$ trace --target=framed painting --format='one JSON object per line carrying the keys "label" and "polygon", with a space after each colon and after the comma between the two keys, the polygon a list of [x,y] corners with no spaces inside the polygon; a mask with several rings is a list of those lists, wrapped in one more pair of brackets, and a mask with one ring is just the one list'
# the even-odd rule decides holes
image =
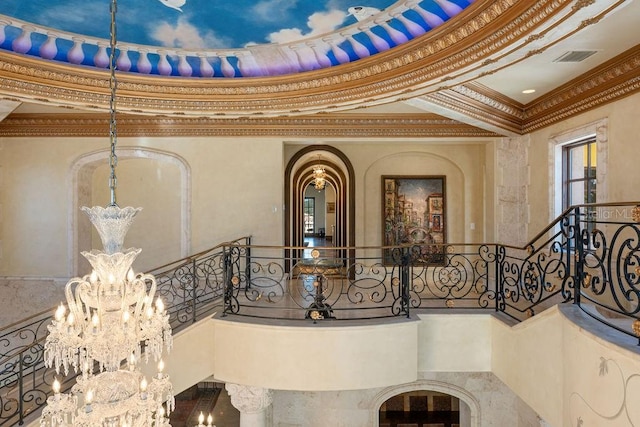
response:
{"label": "framed painting", "polygon": [[[446,197],[445,176],[382,176],[382,221],[383,227],[382,246],[391,246],[414,245],[420,248],[418,263],[432,265],[441,265],[444,261],[444,245],[446,241]],[[398,261],[393,259],[391,249],[384,249],[383,254],[383,260],[385,264],[392,264]]]}
{"label": "framed painting", "polygon": [[335,202],[327,202],[326,207],[327,214],[328,213],[335,213]]}

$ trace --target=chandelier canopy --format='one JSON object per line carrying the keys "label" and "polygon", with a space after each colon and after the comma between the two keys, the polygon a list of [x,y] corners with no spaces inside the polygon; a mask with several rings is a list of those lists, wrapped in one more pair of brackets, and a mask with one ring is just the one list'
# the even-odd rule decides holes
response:
{"label": "chandelier canopy", "polygon": [[[115,109],[115,94],[117,85],[115,71],[116,32],[115,19],[118,0],[111,0],[110,103],[110,169],[109,185],[111,202],[107,207],[82,208],[98,231],[104,249],[81,253],[92,266],[92,272],[82,277],[72,278],[65,286],[66,306],[62,304],[57,309],[45,343],[45,366],[55,368],[57,376],[70,374],[70,367],[77,374],[76,381],[68,393],[62,393],[60,381],[56,377],[53,383],[53,396],[48,398],[40,420],[41,426],[52,427],[80,426],[85,427],[170,427],[168,416],[174,407],[173,387],[164,371],[163,352],[172,348],[172,334],[168,315],[161,300],[155,299],[156,281],[152,275],[133,272],[132,265],[141,250],[136,248],[123,249],[124,238],[140,208],[119,207],[116,202],[116,171],[117,159],[115,151],[117,139]],[[140,371],[139,363],[150,359],[158,363],[157,374],[148,380]]]}

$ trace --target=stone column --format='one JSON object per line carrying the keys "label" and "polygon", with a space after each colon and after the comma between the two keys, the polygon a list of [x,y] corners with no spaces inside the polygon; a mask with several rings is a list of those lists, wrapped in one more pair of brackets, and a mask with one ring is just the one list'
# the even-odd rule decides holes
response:
{"label": "stone column", "polygon": [[240,427],[267,427],[267,408],[272,404],[272,390],[256,387],[227,383],[225,387],[230,397],[231,402],[234,407],[240,411]]}
{"label": "stone column", "polygon": [[496,233],[497,241],[503,244],[522,245],[526,243],[528,238],[529,206],[528,192],[529,182],[529,161],[528,156],[529,136],[513,138],[503,138],[499,143],[497,149],[496,167],[497,171],[497,201],[496,212],[497,228]]}

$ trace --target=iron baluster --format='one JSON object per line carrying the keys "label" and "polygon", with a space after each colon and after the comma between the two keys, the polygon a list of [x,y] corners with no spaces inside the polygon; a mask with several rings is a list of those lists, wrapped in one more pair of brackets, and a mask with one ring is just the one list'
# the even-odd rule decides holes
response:
{"label": "iron baluster", "polygon": [[406,313],[406,317],[409,318],[410,314],[410,308],[409,310],[410,300],[409,290],[410,274],[410,261],[411,259],[410,248],[406,247],[408,248],[403,248],[403,252],[401,260],[402,267],[401,268],[401,302],[403,311]]}
{"label": "iron baluster", "polygon": [[574,276],[574,304],[580,306],[581,285],[583,277],[583,272],[584,268],[583,263],[584,259],[583,246],[580,223],[580,208],[576,207],[573,212],[573,217],[574,227],[573,232],[574,236],[573,240],[574,254],[573,252],[574,260],[574,267],[575,271]]}
{"label": "iron baluster", "polygon": [[232,306],[231,308],[232,300],[233,285],[232,282],[232,270],[231,251],[231,247],[223,247],[223,263],[224,267],[223,274],[224,296],[224,305],[223,316],[226,316],[227,312],[232,312]]}
{"label": "iron baluster", "polygon": [[197,292],[199,281],[197,276],[196,263],[195,257],[192,261],[192,278],[193,282],[192,291],[193,294],[192,299],[192,323],[196,323],[197,319],[196,309],[197,301]]}
{"label": "iron baluster", "polygon": [[499,255],[499,247],[497,244],[495,247],[495,256],[494,260],[495,264],[495,281],[494,285],[495,289],[495,311],[498,312],[500,311],[500,300],[504,297],[502,292],[503,290],[501,284],[500,270]]}
{"label": "iron baluster", "polygon": [[18,370],[19,374],[18,382],[19,394],[19,425],[24,425],[24,402],[23,395],[24,391],[23,389],[24,387],[23,382],[24,378],[23,365],[23,357],[24,351],[19,352],[19,366]]}

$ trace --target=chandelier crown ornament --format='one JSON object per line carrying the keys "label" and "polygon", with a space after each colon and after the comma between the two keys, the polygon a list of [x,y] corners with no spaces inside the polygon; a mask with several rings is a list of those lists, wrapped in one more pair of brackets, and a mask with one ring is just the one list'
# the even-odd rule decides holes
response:
{"label": "chandelier crown ornament", "polygon": [[143,209],[130,207],[120,208],[116,205],[111,205],[106,207],[95,206],[90,208],[82,206],[81,210],[85,212],[96,229],[101,239],[104,250],[107,254],[111,254],[122,251],[125,236],[132,224],[134,217]]}
{"label": "chandelier crown ornament", "polygon": [[[46,366],[55,368],[56,375],[69,376],[71,368],[78,376],[69,393],[61,393],[61,383],[56,376],[53,382],[53,395],[48,398],[40,420],[40,425],[46,427],[151,427],[170,427],[168,416],[175,406],[172,385],[164,372],[163,352],[172,350],[172,334],[168,315],[161,300],[154,300],[157,286],[155,276],[133,272],[132,265],[141,250],[136,248],[123,249],[124,239],[135,217],[142,208],[118,207],[115,196],[116,182],[115,169],[116,165],[115,92],[116,87],[115,64],[116,39],[115,28],[116,0],[111,0],[111,48],[110,63],[111,111],[110,134],[111,149],[109,161],[111,172],[109,179],[111,203],[106,207],[82,208],[100,235],[104,249],[81,253],[92,266],[92,272],[82,277],[72,278],[65,286],[66,306],[62,304],[57,309],[45,342],[44,361]],[[152,358],[158,363],[158,373],[149,380],[140,372],[138,363]]]}

